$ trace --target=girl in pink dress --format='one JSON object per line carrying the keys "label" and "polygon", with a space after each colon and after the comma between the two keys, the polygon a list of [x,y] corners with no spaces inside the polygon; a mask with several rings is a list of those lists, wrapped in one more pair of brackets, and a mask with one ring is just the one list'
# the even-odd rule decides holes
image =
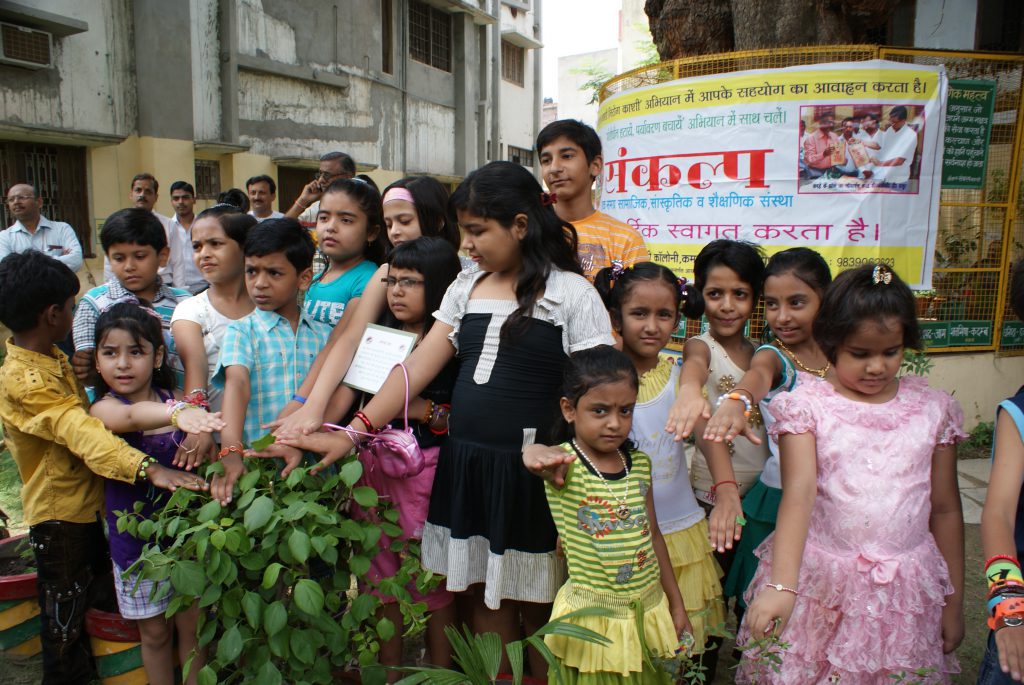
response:
{"label": "girl in pink dress", "polygon": [[956,477],[956,442],[963,438],[961,407],[946,393],[930,388],[922,377],[898,377],[904,348],[920,348],[913,293],[889,267],[868,265],[839,274],[826,294],[813,333],[834,370],[823,380],[806,382],[772,400],[776,422],[771,430],[780,443],[783,489],[776,532],[757,549],[760,565],[746,593],[749,607],[739,638],[740,645],[776,633],[784,646],[778,671],[754,648],[747,649],[738,676],[738,683],[876,685],[893,682],[889,676],[902,673],[932,683],[946,683],[959,668],[952,653],[963,637],[962,597],[964,570],[962,515]]}

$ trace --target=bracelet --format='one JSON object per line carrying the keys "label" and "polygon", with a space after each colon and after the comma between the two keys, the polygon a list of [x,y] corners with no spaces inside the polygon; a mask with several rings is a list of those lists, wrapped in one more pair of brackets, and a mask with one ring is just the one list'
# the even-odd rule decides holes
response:
{"label": "bracelet", "polygon": [[[440,436],[448,433],[448,418],[452,409],[449,404],[437,404],[435,410],[435,414],[428,423],[428,429],[432,434]],[[444,424],[442,428],[435,427],[435,424],[440,422],[443,418]]]}
{"label": "bracelet", "polygon": [[1013,581],[1000,583],[989,588],[987,595],[988,598],[999,596],[1024,596],[1024,584]]}
{"label": "bracelet", "polygon": [[1013,556],[1000,554],[1001,555],[995,555],[987,560],[984,566],[985,570],[995,562],[999,560],[1004,560],[1016,566],[1020,567],[1019,561]]}
{"label": "bracelet", "polygon": [[996,619],[989,619],[989,626],[995,633],[1004,628],[1012,628],[1024,625],[1024,614],[1019,614],[1013,615],[1002,616]]}
{"label": "bracelet", "polygon": [[240,457],[244,455],[243,449],[241,445],[233,445],[231,446],[222,448],[217,454],[218,460],[222,459],[231,453],[237,453]]}
{"label": "bracelet", "polygon": [[427,424],[431,421],[434,416],[435,408],[437,406],[433,401],[428,399],[427,402],[427,408],[425,413],[420,423]]}
{"label": "bracelet", "polygon": [[717,490],[719,486],[724,485],[731,484],[737,487],[737,490],[739,490],[739,484],[734,480],[726,480],[713,484],[708,494],[709,495],[709,499],[713,504],[717,497]]}
{"label": "bracelet", "polygon": [[752,412],[753,404],[751,400],[736,391],[720,396],[716,403],[716,410],[727,399],[741,401],[744,405],[744,417],[748,419]]}
{"label": "bracelet", "polygon": [[1004,561],[999,561],[989,565],[986,569],[985,574],[990,587],[1001,582],[1012,581],[1024,583],[1024,577],[1019,566],[1015,564]]}
{"label": "bracelet", "polygon": [[304,405],[308,399],[297,394],[292,394],[291,400],[303,405]]}
{"label": "bracelet", "polygon": [[295,205],[297,205],[301,208],[303,209],[307,209],[311,206],[302,204],[300,199],[295,200]]}
{"label": "bracelet", "polygon": [[359,419],[365,426],[367,430],[366,432],[372,433],[376,433],[377,430],[372,423],[360,409],[353,414],[354,418]]}
{"label": "bracelet", "polygon": [[146,455],[140,463],[137,475],[139,479],[147,480],[147,469],[151,466],[158,463],[154,457]]}
{"label": "bracelet", "polygon": [[996,630],[996,625],[1001,619],[1012,618],[1016,618],[1024,620],[1024,598],[1013,598],[997,604],[994,610],[993,616],[988,619],[988,625],[992,630]]}
{"label": "bracelet", "polygon": [[774,584],[766,581],[765,586],[774,589],[780,592],[787,592],[792,594],[795,596],[799,596],[798,590],[791,588],[787,587],[781,584]]}
{"label": "bracelet", "polygon": [[210,405],[207,390],[203,388],[196,388],[183,396],[183,401],[193,406],[202,408],[209,411]]}
{"label": "bracelet", "polygon": [[752,404],[755,403],[754,395],[751,391],[745,388],[739,387],[735,387],[731,392],[740,393],[746,393],[749,397]]}
{"label": "bracelet", "polygon": [[180,401],[168,408],[169,417],[171,426],[178,429],[178,419],[180,414],[185,410],[195,408],[194,405],[184,401]]}

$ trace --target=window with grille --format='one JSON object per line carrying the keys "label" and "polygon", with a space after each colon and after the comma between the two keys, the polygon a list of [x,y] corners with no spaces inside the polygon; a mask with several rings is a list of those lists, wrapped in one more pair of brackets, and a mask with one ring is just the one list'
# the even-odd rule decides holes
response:
{"label": "window with grille", "polygon": [[393,8],[392,0],[381,0],[382,50],[382,72],[389,74],[393,74]]}
{"label": "window with grille", "polygon": [[525,49],[502,39],[501,46],[501,57],[502,79],[521,87],[524,85],[525,59]]}
{"label": "window with grille", "polygon": [[194,160],[196,198],[199,199],[217,199],[221,191],[219,172],[219,162],[208,160]]}
{"label": "window with grille", "polygon": [[447,72],[452,72],[452,20],[450,15],[419,0],[409,0],[409,36],[410,56],[417,61]]}
{"label": "window with grille", "polygon": [[507,146],[508,156],[508,161],[528,167],[533,167],[533,162],[534,154],[532,149],[525,149],[510,145]]}

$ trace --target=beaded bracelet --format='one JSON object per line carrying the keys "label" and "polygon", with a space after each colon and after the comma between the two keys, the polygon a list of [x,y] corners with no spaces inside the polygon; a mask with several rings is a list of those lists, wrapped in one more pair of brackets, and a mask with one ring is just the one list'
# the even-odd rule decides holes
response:
{"label": "beaded bracelet", "polygon": [[781,584],[774,584],[766,581],[765,586],[777,590],[775,591],[791,593],[795,596],[799,595],[798,590],[784,586]]}
{"label": "beaded bracelet", "polygon": [[144,480],[148,478],[146,471],[151,466],[158,463],[154,457],[146,455],[141,462],[140,461],[137,477]]}
{"label": "beaded bracelet", "polygon": [[716,403],[716,410],[727,399],[741,401],[744,405],[744,417],[747,418],[751,415],[753,406],[751,400],[737,392],[730,392],[730,393],[720,396]]}
{"label": "beaded bracelet", "polygon": [[424,415],[420,422],[420,423],[424,424],[428,424],[433,418],[435,409],[437,405],[433,401],[428,399],[427,402],[427,407]]}
{"label": "beaded bracelet", "polygon": [[[436,405],[434,415],[432,415],[428,424],[428,429],[432,434],[440,436],[448,433],[448,425],[447,420],[451,409],[450,405],[441,403]],[[435,424],[440,423],[443,418],[445,423],[442,428],[435,427]]]}

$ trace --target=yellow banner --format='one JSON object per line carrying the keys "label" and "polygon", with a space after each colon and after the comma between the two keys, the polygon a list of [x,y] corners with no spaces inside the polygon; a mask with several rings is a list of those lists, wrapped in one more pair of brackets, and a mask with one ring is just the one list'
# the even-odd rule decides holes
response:
{"label": "yellow banner", "polygon": [[702,80],[694,79],[673,82],[640,91],[627,91],[605,100],[599,110],[599,126],[644,115],[721,106],[762,103],[766,105],[782,101],[812,101],[824,98],[831,104],[877,96],[881,101],[890,102],[906,99],[924,100],[934,95],[939,84],[939,74],[932,70],[870,68],[866,69],[828,69],[795,71],[781,70],[768,73],[741,73],[733,75],[721,75]]}

